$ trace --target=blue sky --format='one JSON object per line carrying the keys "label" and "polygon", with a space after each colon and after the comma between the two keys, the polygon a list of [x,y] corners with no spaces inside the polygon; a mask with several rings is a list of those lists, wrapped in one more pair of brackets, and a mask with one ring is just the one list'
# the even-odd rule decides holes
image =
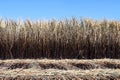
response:
{"label": "blue sky", "polygon": [[16,19],[20,18],[25,19],[27,18],[32,19],[39,19],[43,18],[47,19],[56,18],[60,19],[63,18],[70,18],[74,16],[74,17],[81,18],[79,17],[85,18],[89,17],[90,18],[97,19],[101,19],[105,18],[110,19],[119,19],[120,17],[120,0],[1,0],[0,3],[0,17],[5,18],[9,18]]}

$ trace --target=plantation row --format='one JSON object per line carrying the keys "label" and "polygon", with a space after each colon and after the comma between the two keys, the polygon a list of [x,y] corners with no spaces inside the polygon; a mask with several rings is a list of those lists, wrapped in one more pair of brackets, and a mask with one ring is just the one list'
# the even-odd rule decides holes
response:
{"label": "plantation row", "polygon": [[63,58],[80,58],[78,59],[84,58],[88,59],[99,58],[120,58],[120,22],[118,21],[114,21],[104,20],[100,21],[89,19],[83,19],[77,20],[79,19],[71,18],[73,19],[54,20],[42,21],[44,20],[35,21],[27,20],[23,21],[5,20],[0,19],[0,58],[2,59],[15,58],[54,58],[58,59]]}

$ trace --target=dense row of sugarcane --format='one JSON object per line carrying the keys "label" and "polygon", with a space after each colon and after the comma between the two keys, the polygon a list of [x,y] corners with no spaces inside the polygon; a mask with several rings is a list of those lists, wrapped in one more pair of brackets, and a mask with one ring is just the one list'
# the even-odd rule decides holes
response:
{"label": "dense row of sugarcane", "polygon": [[120,21],[116,21],[108,20],[105,19],[100,21],[101,20],[83,19],[79,19],[74,18],[70,19],[66,19],[58,20],[53,19],[49,20],[39,20],[35,21],[29,20],[17,20],[19,21],[11,20],[7,20],[0,19],[0,59],[7,59],[22,58],[20,59],[29,58],[53,58],[57,59],[68,58],[88,59],[99,58],[120,58]]}

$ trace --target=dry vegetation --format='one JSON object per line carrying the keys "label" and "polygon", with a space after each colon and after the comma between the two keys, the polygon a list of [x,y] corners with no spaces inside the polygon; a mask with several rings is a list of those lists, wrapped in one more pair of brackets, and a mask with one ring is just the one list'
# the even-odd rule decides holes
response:
{"label": "dry vegetation", "polygon": [[0,60],[0,80],[34,80],[119,80],[120,78],[120,61],[116,59],[98,59],[86,60],[68,59],[57,60],[39,59],[15,59],[13,60]]}
{"label": "dry vegetation", "polygon": [[70,58],[88,59],[99,58],[120,58],[120,22],[118,21],[114,21],[104,20],[100,21],[89,19],[83,19],[77,20],[79,19],[71,18],[73,19],[53,20],[55,19],[46,21],[42,20],[36,21],[27,20],[23,21],[21,20],[17,21],[11,20],[4,20],[0,19],[0,57],[1,59],[20,58],[57,58],[55,59]]}
{"label": "dry vegetation", "polygon": [[[17,21],[11,20],[7,20],[0,19],[0,80],[72,80],[119,80],[120,78],[120,21],[116,21],[104,20],[101,21],[89,19],[81,19],[79,20],[75,18],[71,18],[73,19],[53,20],[55,19],[46,21],[42,20],[36,21],[27,20],[23,21],[21,20]],[[112,59],[102,59],[104,58],[114,58]],[[41,59],[43,58],[50,58],[48,59]],[[96,58],[103,58],[101,59],[94,59]],[[56,60],[51,60],[51,59],[55,59]],[[85,60],[85,59],[89,59],[90,60]],[[7,59],[5,60],[1,60],[3,59]],[[8,59],[12,59],[11,60],[7,60]],[[20,59],[15,59],[18,58]],[[82,60],[77,60],[80,59]]]}

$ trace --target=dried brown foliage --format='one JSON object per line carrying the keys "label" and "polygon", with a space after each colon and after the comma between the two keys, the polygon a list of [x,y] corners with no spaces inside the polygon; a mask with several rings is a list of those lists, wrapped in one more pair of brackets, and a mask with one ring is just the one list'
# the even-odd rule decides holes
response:
{"label": "dried brown foliage", "polygon": [[80,58],[78,59],[85,58],[89,59],[96,58],[120,58],[120,22],[118,21],[114,21],[104,20],[100,21],[89,19],[83,19],[79,20],[75,18],[71,18],[73,19],[56,20],[42,21],[43,20],[38,21],[34,21],[28,20],[23,21],[5,20],[0,19],[0,58],[2,59],[15,58]]}

